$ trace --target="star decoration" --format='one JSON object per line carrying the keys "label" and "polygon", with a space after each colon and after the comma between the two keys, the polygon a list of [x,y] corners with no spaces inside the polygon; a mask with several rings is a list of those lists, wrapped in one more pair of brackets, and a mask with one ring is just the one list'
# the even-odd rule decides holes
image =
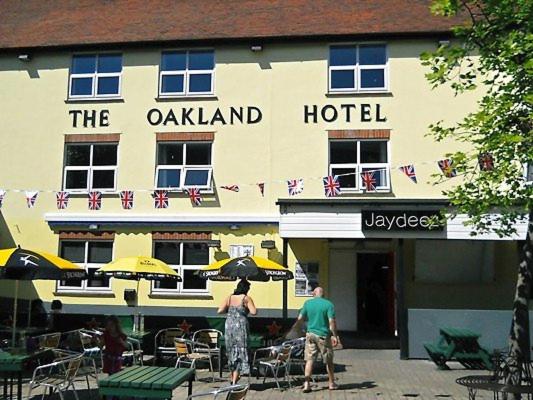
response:
{"label": "star decoration", "polygon": [[189,334],[192,326],[192,324],[189,324],[185,319],[177,326],[181,329],[182,329],[184,333]]}
{"label": "star decoration", "polygon": [[266,326],[267,329],[269,333],[269,336],[276,337],[274,336],[279,336],[280,331],[282,327],[281,325],[277,324],[275,320],[273,320],[271,324]]}

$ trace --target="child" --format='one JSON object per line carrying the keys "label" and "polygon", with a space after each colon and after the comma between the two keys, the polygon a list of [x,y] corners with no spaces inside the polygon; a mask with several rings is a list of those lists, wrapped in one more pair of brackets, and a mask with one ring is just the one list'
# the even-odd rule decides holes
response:
{"label": "child", "polygon": [[104,345],[105,347],[103,353],[103,372],[107,373],[110,375],[120,371],[122,367],[122,352],[127,349],[126,336],[123,332],[119,321],[116,316],[110,316],[107,321],[103,336]]}

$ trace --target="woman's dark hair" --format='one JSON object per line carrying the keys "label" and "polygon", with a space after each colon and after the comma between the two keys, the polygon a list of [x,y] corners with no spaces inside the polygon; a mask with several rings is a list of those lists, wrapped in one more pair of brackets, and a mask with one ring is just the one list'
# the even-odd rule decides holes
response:
{"label": "woman's dark hair", "polygon": [[234,295],[246,295],[248,292],[250,288],[250,284],[247,280],[243,279],[237,284],[235,291],[234,289]]}
{"label": "woman's dark hair", "polygon": [[124,335],[120,321],[115,315],[112,315],[107,318],[107,322],[109,323],[110,322],[114,324],[118,333],[121,335]]}

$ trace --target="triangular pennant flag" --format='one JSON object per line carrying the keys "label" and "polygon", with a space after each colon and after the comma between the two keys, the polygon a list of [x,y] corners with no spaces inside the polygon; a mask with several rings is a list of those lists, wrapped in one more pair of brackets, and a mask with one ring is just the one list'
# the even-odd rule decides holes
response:
{"label": "triangular pennant flag", "polygon": [[100,210],[102,205],[102,193],[99,191],[90,191],[88,195],[88,206],[89,210]]}
{"label": "triangular pennant flag", "polygon": [[401,171],[409,178],[415,183],[417,183],[417,179],[414,165],[410,164],[408,165],[407,165],[399,167],[400,172]]}
{"label": "triangular pennant flag", "polygon": [[299,194],[303,192],[304,185],[304,181],[303,178],[297,178],[299,179],[295,179],[289,180],[287,182],[289,195],[292,196]]}
{"label": "triangular pennant flag", "polygon": [[123,209],[128,210],[133,208],[134,200],[134,192],[132,191],[125,190],[120,192],[120,198],[122,206]]}
{"label": "triangular pennant flag", "polygon": [[341,194],[341,190],[339,181],[337,176],[327,176],[323,178],[324,189],[326,198],[327,197],[335,197]]}
{"label": "triangular pennant flag", "polygon": [[457,175],[457,171],[456,170],[453,166],[453,160],[449,159],[444,159],[439,161],[438,160],[438,165],[442,172],[447,178],[451,178],[456,176]]}
{"label": "triangular pennant flag", "polygon": [[361,173],[361,175],[362,185],[366,192],[375,192],[376,190],[376,186],[375,171],[365,171]]}
{"label": "triangular pennant flag", "polygon": [[152,196],[154,200],[154,205],[156,209],[163,209],[168,208],[169,204],[168,192],[163,190],[155,190],[152,195]]}
{"label": "triangular pennant flag", "polygon": [[224,189],[235,192],[239,192],[240,189],[238,185],[234,184],[232,185],[225,185],[220,187],[223,189]]}
{"label": "triangular pennant flag", "polygon": [[69,193],[65,191],[58,191],[60,192],[56,192],[56,201],[57,209],[62,210],[67,208],[68,207],[69,197]]}
{"label": "triangular pennant flag", "polygon": [[263,182],[259,182],[261,183],[257,183],[258,188],[259,188],[261,196],[264,197],[264,193],[265,183]]}
{"label": "triangular pennant flag", "polygon": [[200,191],[198,188],[188,188],[187,191],[192,204],[196,206],[200,206],[202,202],[202,199]]}
{"label": "triangular pennant flag", "polygon": [[2,207],[6,194],[6,190],[0,189],[0,208]]}
{"label": "triangular pennant flag", "polygon": [[481,171],[492,171],[494,168],[494,160],[492,154],[488,153],[489,152],[485,152],[480,154],[479,153],[478,160],[479,166]]}
{"label": "triangular pennant flag", "polygon": [[39,191],[25,191],[26,201],[28,209],[29,208],[33,208],[35,205]]}

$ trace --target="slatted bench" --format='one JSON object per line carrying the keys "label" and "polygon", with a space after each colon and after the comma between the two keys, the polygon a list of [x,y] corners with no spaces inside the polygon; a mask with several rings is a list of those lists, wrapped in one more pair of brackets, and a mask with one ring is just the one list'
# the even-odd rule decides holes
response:
{"label": "slatted bench", "polygon": [[98,380],[99,392],[104,399],[107,395],[109,398],[116,397],[120,398],[127,397],[157,399],[171,399],[173,390],[188,380],[188,395],[192,395],[192,386],[195,375],[194,369],[184,368],[176,368],[145,366],[134,366],[125,369],[113,375]]}

